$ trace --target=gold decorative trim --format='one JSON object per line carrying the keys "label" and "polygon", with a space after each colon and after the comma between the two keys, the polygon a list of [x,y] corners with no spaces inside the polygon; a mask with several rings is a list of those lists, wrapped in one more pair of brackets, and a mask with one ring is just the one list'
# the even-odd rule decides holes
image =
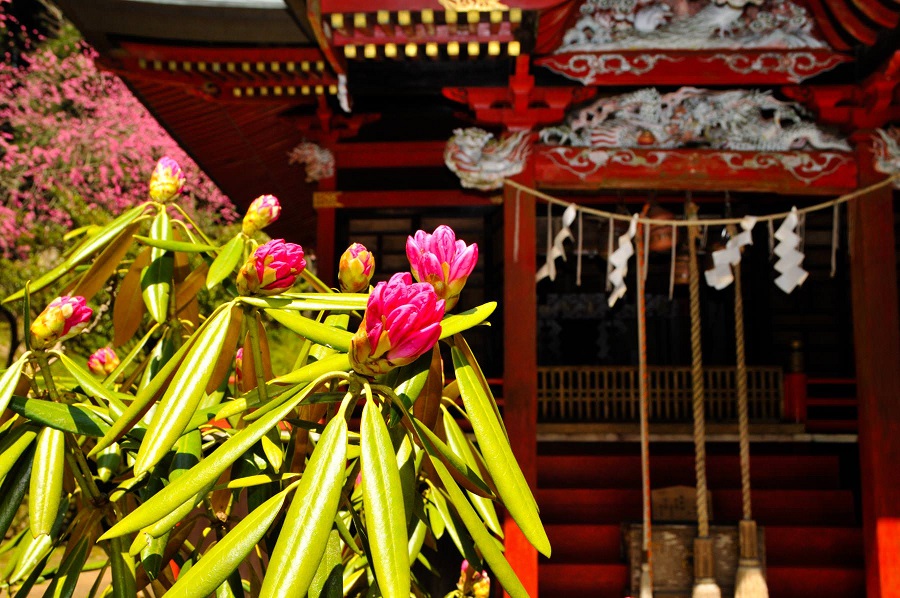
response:
{"label": "gold decorative trim", "polygon": [[344,207],[342,203],[339,200],[341,193],[340,191],[322,191],[313,193],[313,205],[314,209],[331,208],[340,208]]}
{"label": "gold decorative trim", "polygon": [[448,11],[465,12],[475,11],[482,12],[486,12],[498,10],[507,10],[508,6],[497,0],[438,0],[441,5]]}

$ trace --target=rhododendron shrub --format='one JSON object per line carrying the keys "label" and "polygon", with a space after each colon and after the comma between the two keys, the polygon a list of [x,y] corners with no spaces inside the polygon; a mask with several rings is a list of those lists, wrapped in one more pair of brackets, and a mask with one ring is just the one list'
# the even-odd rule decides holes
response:
{"label": "rhododendron shrub", "polygon": [[[233,205],[166,132],[118,77],[95,66],[96,52],[80,43],[76,35],[66,28],[68,44],[43,42],[40,36],[25,45],[26,53],[16,60],[0,60],[0,197],[0,260],[7,260],[0,269],[0,290],[10,294],[22,280],[17,275],[37,263],[43,253],[58,245],[64,233],[88,225],[104,224],[112,218],[147,199],[149,183],[145,167],[165,155],[179,163],[190,183],[180,198],[181,205],[199,221],[208,224],[229,223],[238,219]],[[9,11],[9,1],[0,0],[0,23],[8,33],[20,27]]]}
{"label": "rhododendron shrub", "polygon": [[[12,564],[0,571],[0,586],[24,596],[38,579],[50,584],[46,595],[71,596],[80,575],[96,576],[96,595],[135,596],[144,591],[175,596],[338,596],[403,598],[425,595],[433,549],[441,545],[455,552],[444,561],[466,562],[462,576],[443,579],[445,591],[456,587],[453,595],[487,597],[494,582],[515,598],[528,595],[501,551],[502,530],[496,509],[503,507],[538,550],[549,556],[550,546],[529,487],[513,456],[494,397],[462,333],[485,322],[495,309],[493,302],[456,314],[437,289],[458,297],[477,251],[445,227],[411,237],[420,249],[408,271],[399,272],[364,293],[340,292],[325,285],[306,266],[302,246],[279,239],[259,244],[258,229],[274,220],[275,197],[261,202],[250,223],[225,240],[208,235],[181,204],[179,165],[171,157],[144,166],[158,186],[111,221],[74,239],[47,269],[2,302],[26,316],[42,305],[48,306],[28,324],[27,349],[0,377],[0,535],[0,551]],[[356,289],[368,288],[371,254],[354,244],[348,261],[358,260]],[[17,510],[27,512],[28,527],[6,538]],[[114,299],[111,309],[100,310],[95,298],[104,287]],[[206,306],[196,301],[202,288],[215,292],[222,300]],[[97,349],[87,360],[69,349],[75,341]],[[276,370],[274,356],[290,352],[291,367]],[[104,321],[113,330],[111,347],[97,329]],[[444,380],[444,360],[451,362],[455,380]],[[302,283],[316,292],[298,292]]]}

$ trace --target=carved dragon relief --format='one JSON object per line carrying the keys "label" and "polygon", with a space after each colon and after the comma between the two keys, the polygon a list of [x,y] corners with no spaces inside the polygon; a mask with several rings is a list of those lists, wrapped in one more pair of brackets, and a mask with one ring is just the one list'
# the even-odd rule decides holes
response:
{"label": "carved dragon relief", "polygon": [[335,161],[333,153],[329,150],[309,141],[304,141],[296,146],[288,155],[290,164],[300,164],[304,165],[306,177],[306,182],[313,182],[334,176],[335,172]]}
{"label": "carved dragon relief", "polygon": [[[900,175],[900,127],[893,127],[886,130],[877,130],[877,134],[874,138],[875,162],[875,169],[879,172],[886,174],[890,176]],[[900,178],[893,183],[895,188],[900,189]]]}
{"label": "carved dragon relief", "polygon": [[520,131],[502,140],[493,139],[493,134],[478,128],[472,127],[464,129],[456,129],[452,138],[448,142],[443,156],[447,167],[459,177],[463,187],[484,190],[499,189],[503,184],[503,179],[519,173],[523,170],[530,151],[529,131]]}
{"label": "carved dragon relief", "polygon": [[685,87],[667,94],[660,94],[655,88],[646,88],[627,94],[599,99],[587,106],[571,111],[563,125],[544,128],[540,133],[540,142],[552,145],[598,148],[704,148],[749,151],[833,150],[851,151],[847,141],[823,130],[809,120],[806,110],[800,104],[777,100],[768,91],[748,90],[714,91]]}
{"label": "carved dragon relief", "polygon": [[828,48],[825,43],[813,35],[813,19],[804,8],[788,0],[585,0],[581,6],[579,19],[565,34],[557,53],[642,50],[797,49]]}

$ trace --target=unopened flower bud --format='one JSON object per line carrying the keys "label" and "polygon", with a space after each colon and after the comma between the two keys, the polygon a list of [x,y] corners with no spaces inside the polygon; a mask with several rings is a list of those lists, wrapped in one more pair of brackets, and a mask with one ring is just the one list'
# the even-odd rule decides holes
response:
{"label": "unopened flower bud", "polygon": [[235,356],[235,383],[238,388],[242,388],[243,374],[243,346],[237,349]]}
{"label": "unopened flower bud", "polygon": [[84,297],[78,296],[63,296],[54,299],[32,323],[30,329],[32,347],[36,349],[45,349],[64,339],[74,335],[86,328],[93,312],[86,304]]}
{"label": "unopened flower bud", "polygon": [[242,223],[242,229],[243,233],[249,236],[254,234],[264,228],[278,219],[281,212],[281,208],[279,200],[274,195],[263,195],[256,198],[250,205]]}
{"label": "unopened flower bud", "polygon": [[455,231],[445,225],[439,225],[432,235],[420,230],[413,236],[407,237],[406,252],[410,263],[413,276],[420,282],[427,282],[433,286],[438,297],[446,301],[447,309],[452,309],[456,304],[467,279],[477,263],[478,253],[477,243],[467,246],[464,241],[456,239]]}
{"label": "unopened flower bud", "polygon": [[286,291],[292,287],[301,271],[306,267],[302,246],[291,243],[286,243],[281,239],[276,239],[258,247],[241,268],[238,273],[236,281],[238,290],[241,295],[273,295]]}
{"label": "unopened flower bud", "polygon": [[341,290],[348,293],[357,293],[365,290],[368,286],[374,272],[374,257],[365,246],[359,243],[353,243],[341,256],[339,264],[339,282]]}
{"label": "unopened flower bud", "polygon": [[184,186],[185,180],[184,174],[176,161],[168,157],[163,157],[158,162],[151,176],[149,186],[149,192],[150,198],[154,201],[162,203],[166,203],[171,201],[179,196]]}
{"label": "unopened flower bud", "polygon": [[113,372],[119,365],[120,361],[114,350],[109,347],[103,347],[91,354],[87,361],[87,365],[90,372],[98,376],[107,376]]}
{"label": "unopened flower bud", "polygon": [[397,273],[387,282],[381,282],[376,285],[369,297],[366,310],[360,328],[352,338],[349,356],[351,365],[356,372],[368,376],[375,376],[410,363],[432,348],[439,338],[441,331],[441,320],[444,314],[444,301],[437,298],[431,285],[424,283],[413,283],[410,273]]}

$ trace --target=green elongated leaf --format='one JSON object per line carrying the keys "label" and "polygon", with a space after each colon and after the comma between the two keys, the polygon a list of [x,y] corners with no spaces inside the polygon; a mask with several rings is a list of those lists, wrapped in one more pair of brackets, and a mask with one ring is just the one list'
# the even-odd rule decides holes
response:
{"label": "green elongated leaf", "polygon": [[155,259],[142,271],[141,280],[142,297],[150,315],[157,322],[162,323],[166,321],[168,313],[168,304],[171,293],[172,279],[174,272],[174,255],[166,253]]}
{"label": "green elongated leaf", "polygon": [[51,428],[45,428],[39,433],[35,452],[29,494],[29,516],[31,533],[35,537],[44,534],[49,534],[58,514],[62,492],[62,486],[65,461],[65,437],[62,431]]}
{"label": "green elongated leaf", "polygon": [[143,349],[146,344],[158,330],[160,325],[158,323],[153,325],[141,340],[137,342],[133,348],[121,361],[114,371],[107,376],[103,383],[104,388],[112,388],[115,382],[118,378],[134,361],[138,356],[143,354]]}
{"label": "green elongated leaf", "polygon": [[95,455],[118,440],[139,421],[149,408],[156,396],[168,382],[169,378],[181,362],[184,356],[192,346],[192,342],[186,342],[162,367],[146,386],[141,389],[122,415],[112,425],[107,433],[101,438],[90,452],[89,456]]}
{"label": "green elongated leaf", "polygon": [[336,529],[332,529],[329,535],[327,547],[308,592],[308,598],[343,598],[343,571],[340,536]]}
{"label": "green elongated leaf", "polygon": [[409,561],[414,562],[419,555],[425,539],[428,529],[427,525],[421,520],[417,518],[413,529],[413,533],[409,535],[409,540],[407,545]]}
{"label": "green elongated leaf", "polygon": [[307,365],[299,369],[274,379],[270,382],[277,384],[298,384],[303,383],[329,372],[338,371],[349,371],[351,367],[350,365],[349,358],[346,353],[337,353]]}
{"label": "green elongated leaf", "polygon": [[416,432],[429,455],[444,462],[450,469],[456,479],[470,491],[482,496],[489,497],[493,496],[493,492],[480,476],[477,470],[470,467],[433,432],[414,418],[410,418]]}
{"label": "green elongated leaf", "polygon": [[[479,471],[479,465],[464,434],[450,412],[444,406],[440,406],[444,415],[442,419],[449,448],[456,454],[460,456],[473,471]],[[489,529],[502,538],[504,533],[492,501],[476,494],[468,492],[469,497],[473,505]]]}
{"label": "green elongated leaf", "polygon": [[82,537],[76,541],[75,547],[65,558],[60,565],[51,583],[43,595],[51,598],[72,598],[80,575],[87,559],[90,542],[88,537]]}
{"label": "green elongated leaf", "polygon": [[397,395],[403,402],[406,410],[410,410],[423,389],[427,380],[432,356],[430,350],[418,358],[412,363],[396,369],[397,375],[396,385],[394,390]]}
{"label": "green elongated leaf", "polygon": [[348,311],[363,310],[367,307],[368,294],[336,294],[330,295],[312,294],[301,296],[286,295],[271,297],[241,297],[240,301],[245,304],[264,309],[274,309],[296,311]]}
{"label": "green elongated leaf", "polygon": [[5,537],[23,499],[29,484],[33,461],[33,449],[29,448],[3,480],[0,486],[0,526],[0,539]]}
{"label": "green elongated leaf", "polygon": [[134,239],[146,246],[173,252],[198,253],[216,251],[216,247],[199,243],[179,241],[168,239],[161,239],[150,237],[135,235]]}
{"label": "green elongated leaf", "polygon": [[186,428],[197,408],[212,374],[227,333],[232,311],[230,305],[226,305],[210,318],[206,327],[200,334],[177,371],[159,403],[139,449],[134,468],[135,475],[140,475],[150,469],[166,454]]}
{"label": "green elongated leaf", "polygon": [[433,464],[451,501],[464,525],[481,552],[483,557],[502,586],[505,592],[513,598],[527,598],[528,594],[513,570],[501,552],[495,539],[486,528],[473,508],[442,462],[434,459]]}
{"label": "green elongated leaf", "polygon": [[120,400],[115,391],[111,390],[102,384],[89,372],[84,369],[73,360],[61,352],[53,351],[67,371],[72,375],[88,396],[90,396],[108,405],[113,406],[117,409],[124,412],[126,408],[125,404]]}
{"label": "green elongated leaf", "polygon": [[[457,335],[453,338],[453,342],[466,362],[471,366],[471,371],[474,381],[480,384],[480,390],[489,407],[492,409],[496,420],[508,441],[509,436],[489,384],[481,369],[475,356],[464,337],[461,335]],[[455,397],[460,398],[459,381],[455,380],[445,388],[445,392],[451,392],[451,386],[455,387]]]}
{"label": "green elongated leaf", "polygon": [[17,558],[15,569],[9,579],[12,582],[18,581],[29,575],[37,567],[43,568],[42,563],[50,553],[56,541],[59,537],[65,514],[68,509],[69,501],[66,496],[61,502],[59,511],[49,533],[34,537],[30,533],[26,533]]}
{"label": "green elongated leaf", "polygon": [[385,598],[408,598],[410,591],[410,565],[407,552],[406,517],[399,473],[394,465],[396,458],[388,430],[380,413],[372,401],[367,401],[363,410],[361,428],[361,454],[362,484],[366,526],[368,533],[371,553],[370,558],[380,590]]}
{"label": "green elongated leaf", "polygon": [[458,314],[453,314],[445,317],[441,322],[441,333],[440,338],[444,339],[466,330],[482,323],[493,313],[497,306],[496,302],[489,302],[482,305]]}
{"label": "green elongated leaf", "polygon": [[[36,280],[31,283],[30,288],[31,292],[36,292],[51,284],[69,272],[76,266],[106,245],[143,213],[145,206],[143,204],[125,212],[87,239],[70,255],[61,263]],[[21,290],[6,298],[3,302],[5,303],[24,298],[25,291]]]}
{"label": "green elongated leaf", "polygon": [[463,401],[488,470],[493,480],[500,498],[527,539],[545,556],[550,556],[551,547],[540,519],[532,493],[514,457],[502,425],[497,418],[483,387],[467,358],[458,347],[454,346],[451,351],[457,379]]}
{"label": "green elongated leaf", "polygon": [[80,278],[75,286],[68,294],[74,296],[82,296],[88,301],[104,286],[109,278],[116,270],[132,245],[133,234],[140,228],[140,222],[132,222],[93,260],[87,272]]}
{"label": "green elongated leaf", "polygon": [[30,424],[26,424],[17,427],[4,436],[3,441],[0,445],[0,480],[8,474],[19,459],[25,452],[37,436],[38,428]]}
{"label": "green elongated leaf", "polygon": [[429,495],[429,519],[432,523],[432,529],[438,529],[449,534],[458,551],[471,563],[480,563],[481,558],[478,554],[471,539],[464,534],[460,534],[457,528],[457,518],[453,517],[443,492],[427,480],[431,491]]}
{"label": "green elongated leaf", "polygon": [[337,513],[345,473],[347,436],[347,421],[341,416],[337,416],[328,423],[311,457],[288,510],[275,547],[272,553],[266,575],[260,593],[261,598],[305,595],[314,577],[326,548],[330,529]]}
{"label": "green elongated leaf", "polygon": [[142,566],[147,575],[150,580],[156,580],[162,567],[164,554],[169,538],[168,532],[157,538],[144,536],[147,540],[146,544],[140,550],[140,558]]}
{"label": "green elongated leaf", "polygon": [[286,416],[313,391],[321,381],[317,380],[306,386],[304,390],[285,402],[276,409],[239,431],[200,463],[190,470],[190,475],[183,475],[156,494],[116,524],[102,536],[101,540],[137,531],[158,521],[198,493],[204,486],[214,484],[222,472],[244,454],[264,435],[267,430],[274,426]]}
{"label": "green elongated leaf", "polygon": [[25,353],[0,375],[0,417],[4,413],[18,384],[23,367],[30,355],[30,351]]}
{"label": "green elongated leaf", "polygon": [[297,334],[314,342],[336,350],[346,352],[350,347],[350,341],[353,335],[348,331],[332,327],[295,313],[273,309],[266,309],[265,312],[275,320]]}
{"label": "green elongated leaf", "polygon": [[57,430],[94,437],[100,437],[109,430],[109,424],[91,410],[75,405],[70,405],[43,400],[14,396],[10,404],[11,410],[31,420]]}
{"label": "green elongated leaf", "polygon": [[192,566],[188,572],[180,575],[177,581],[166,594],[173,598],[188,598],[193,597],[202,598],[214,592],[241,563],[247,557],[269,528],[281,509],[293,486],[274,496],[242,519],[228,534],[207,551],[197,563]]}
{"label": "green elongated leaf", "polygon": [[134,559],[128,552],[124,538],[114,536],[107,545],[106,549],[110,559],[112,576],[112,594],[114,598],[136,598],[137,592],[135,577],[135,566]]}
{"label": "green elongated leaf", "polygon": [[209,268],[206,281],[206,289],[212,289],[232,274],[241,261],[244,247],[244,235],[238,234],[227,243],[221,250]]}
{"label": "green elongated leaf", "polygon": [[97,477],[104,482],[109,482],[116,474],[122,462],[122,458],[121,449],[117,443],[114,443],[98,454],[96,459],[97,467]]}

